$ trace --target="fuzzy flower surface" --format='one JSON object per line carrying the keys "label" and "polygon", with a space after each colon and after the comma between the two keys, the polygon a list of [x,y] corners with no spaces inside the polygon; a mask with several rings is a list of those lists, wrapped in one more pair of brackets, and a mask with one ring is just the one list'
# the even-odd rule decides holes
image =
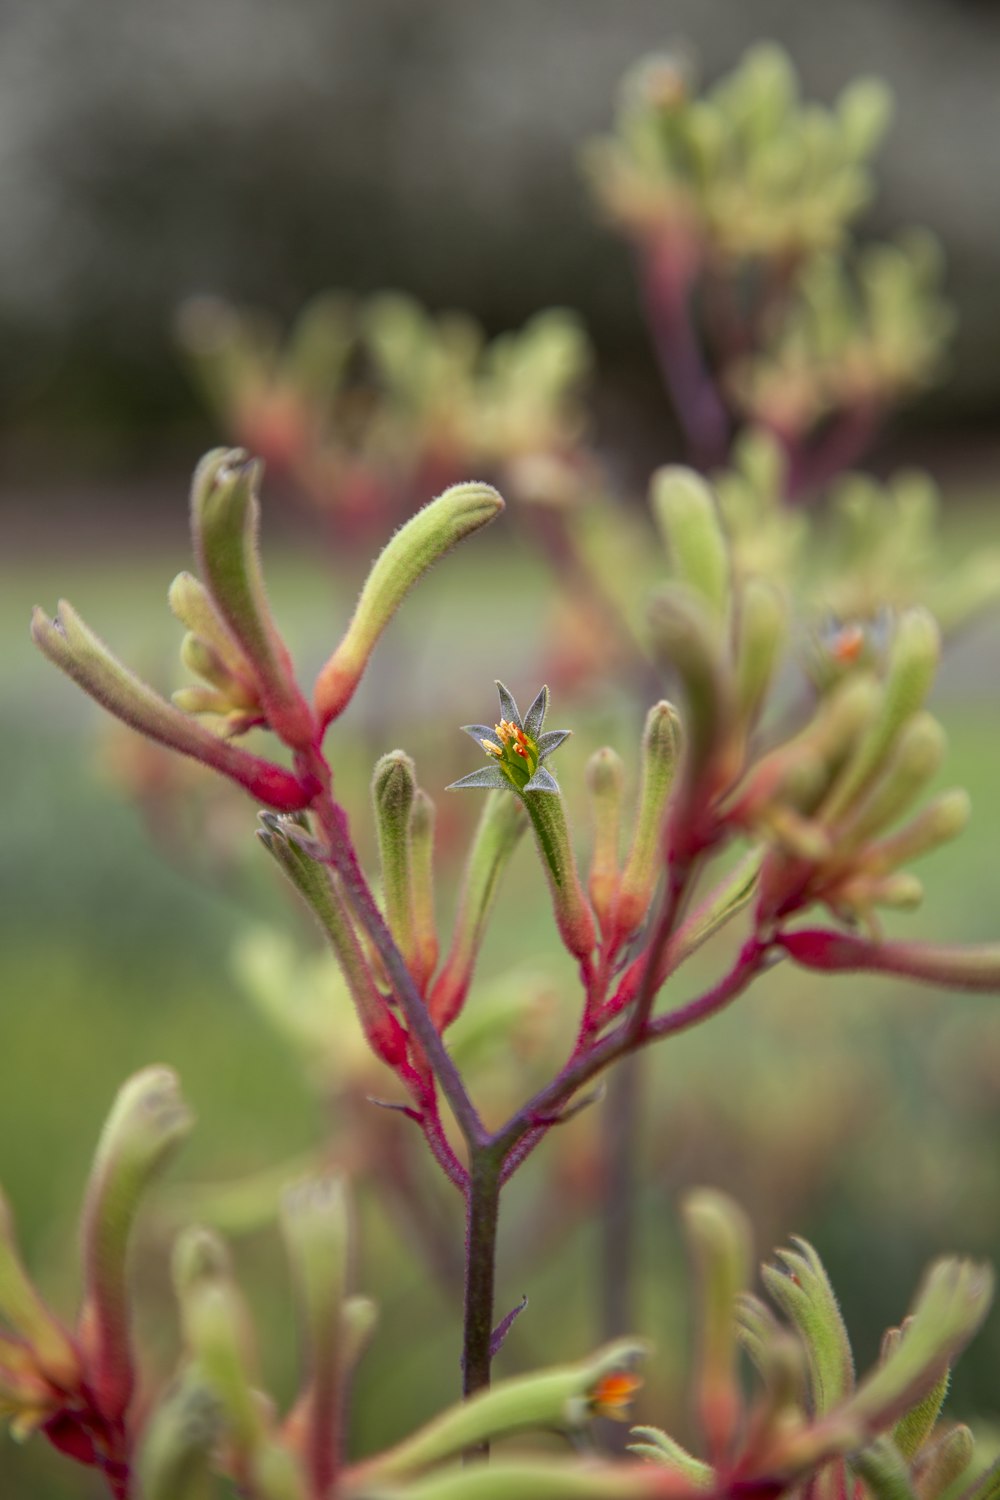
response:
{"label": "fuzzy flower surface", "polygon": [[448,788],[513,789],[516,793],[537,792],[559,793],[559,787],[553,775],[542,763],[571,733],[567,730],[542,731],[549,698],[548,687],[542,688],[522,719],[514,699],[503,684],[496,681],[500,702],[500,721],[494,725],[474,724],[463,726],[464,731],[477,742],[490,758],[491,764],[460,778]]}

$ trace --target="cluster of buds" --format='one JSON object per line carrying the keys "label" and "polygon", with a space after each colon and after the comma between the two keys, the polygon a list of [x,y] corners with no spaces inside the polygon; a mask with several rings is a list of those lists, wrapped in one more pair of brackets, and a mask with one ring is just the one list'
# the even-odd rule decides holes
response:
{"label": "cluster of buds", "polygon": [[726,374],[730,395],[741,416],[777,434],[787,452],[795,451],[823,423],[849,412],[873,428],[885,412],[934,381],[954,319],[941,294],[942,261],[939,246],[929,234],[916,232],[893,243],[864,247],[850,266],[833,254],[807,262],[795,281],[790,300],[762,325],[760,348],[734,363]]}
{"label": "cluster of buds", "polygon": [[732,73],[699,96],[691,68],[681,56],[657,55],[640,61],[624,80],[614,134],[590,144],[585,161],[600,203],[610,218],[637,239],[687,239],[693,252],[729,262],[768,261],[787,266],[816,251],[837,247],[874,192],[869,161],[888,123],[892,102],[882,82],[863,78],[846,87],[833,110],[800,102],[793,64],[778,46],[762,43],[751,49]]}
{"label": "cluster of buds", "polygon": [[570,313],[554,310],[536,316],[522,330],[487,341],[474,320],[461,313],[433,316],[407,296],[383,293],[361,302],[331,292],[305,307],[287,338],[261,314],[238,311],[215,299],[196,299],[181,309],[179,335],[205,397],[236,443],[258,453],[314,508],[337,522],[338,542],[355,533],[364,539],[413,513],[423,498],[471,472],[490,474],[510,495],[531,497],[540,484],[570,495],[593,481],[593,461],[586,451],[580,389],[591,360],[585,334]]}
{"label": "cluster of buds", "polygon": [[[695,1457],[658,1427],[635,1428],[633,1451],[674,1474],[691,1495],[796,1494],[804,1484],[817,1494],[868,1494],[879,1500],[909,1495],[934,1500],[946,1493],[979,1500],[996,1493],[997,1476],[975,1457],[973,1435],[967,1427],[940,1420],[952,1363],[982,1323],[992,1299],[993,1277],[988,1267],[953,1257],[931,1265],[905,1321],[884,1335],[879,1363],[863,1379],[856,1379],[851,1344],[833,1291],[816,1250],[800,1239],[763,1268],[764,1285],[786,1322],[749,1290],[750,1233],[742,1212],[723,1195],[700,1190],[686,1200],[683,1215],[698,1286],[698,1366],[695,1381],[696,1415],[706,1442],[706,1458]],[[761,1380],[753,1401],[746,1398],[736,1359],[741,1345]]]}
{"label": "cluster of buds", "polygon": [[670,56],[645,59],[625,80],[615,132],[591,144],[585,160],[598,204],[636,248],[651,328],[669,389],[693,456],[706,464],[722,461],[734,426],[748,418],[770,427],[790,454],[789,494],[811,492],[862,452],[887,408],[934,376],[951,321],[939,297],[940,258],[930,238],[916,235],[848,257],[851,226],[872,195],[870,158],[887,125],[891,107],[887,90],[874,79],[860,79],[846,88],[832,110],[800,102],[794,68],[779,47],[754,47],[733,73],[700,94],[682,60]]}
{"label": "cluster of buds", "polygon": [[77,1462],[99,1471],[116,1500],[128,1497],[138,1407],[132,1300],[129,1282],[129,1247],[138,1210],[146,1189],[192,1126],[174,1074],[166,1068],[150,1068],[134,1076],[122,1087],[103,1130],[87,1188],[81,1224],[84,1299],[75,1325],[64,1323],[50,1308],[32,1283],[18,1255],[9,1209],[0,1198],[0,1411],[20,1440],[39,1429],[54,1447]]}

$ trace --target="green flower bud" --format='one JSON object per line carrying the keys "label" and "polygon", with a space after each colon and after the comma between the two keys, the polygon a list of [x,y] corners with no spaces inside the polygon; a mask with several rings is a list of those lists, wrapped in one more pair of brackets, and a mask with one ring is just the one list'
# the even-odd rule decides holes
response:
{"label": "green flower bud", "polygon": [[307,853],[295,839],[296,824],[264,814],[258,837],[303,897],[317,919],[330,943],[343,973],[365,1036],[374,1053],[391,1067],[398,1067],[407,1058],[407,1036],[377,985],[354,927],[337,878],[330,869]]}
{"label": "green flower bud", "polygon": [[905,813],[940,769],[944,759],[947,743],[944,731],[931,714],[921,710],[903,727],[896,743],[887,756],[884,766],[870,791],[853,808],[837,830],[838,847],[847,848],[860,846],[892,824]]}
{"label": "green flower bud", "polygon": [[411,845],[411,815],[417,787],[414,763],[401,749],[382,756],[375,766],[372,783],[372,794],[380,858],[386,920],[394,938],[412,972],[415,966],[417,944],[414,927]]}
{"label": "green flower bud", "polygon": [[958,836],[967,826],[971,812],[971,804],[967,793],[961,789],[953,789],[942,794],[926,807],[908,824],[897,833],[870,847],[864,855],[865,868],[875,873],[887,872],[900,865],[927,853]]}
{"label": "green flower bud", "polygon": [[140,1200],[155,1174],[160,1171],[192,1127],[193,1116],[183,1100],[175,1072],[165,1067],[150,1067],[133,1076],[120,1090],[100,1136],[81,1217],[85,1289],[81,1328],[85,1337],[88,1374],[103,1415],[111,1421],[121,1417],[131,1398],[134,1374],[130,1338],[127,1267],[128,1247]]}
{"label": "green flower bud", "polygon": [[223,741],[164,699],[123,666],[66,602],[61,600],[54,621],[36,607],[32,622],[32,636],[45,655],[112,714],[143,735],[195,759],[236,781],[261,803],[281,811],[293,811],[307,806],[319,788],[309,779],[300,780],[290,772]]}
{"label": "green flower bud", "polygon": [[[80,1378],[80,1360],[69,1334],[38,1292],[23,1265],[17,1246],[12,1216],[6,1199],[0,1191],[0,1318],[31,1347],[32,1363],[57,1385],[69,1389],[75,1388]],[[7,1372],[8,1364],[4,1347],[0,1343],[0,1366]]]}
{"label": "green flower bud", "polygon": [[603,933],[609,933],[613,920],[619,880],[619,842],[624,774],[622,761],[613,749],[605,747],[595,752],[588,763],[586,775],[593,810],[594,828],[594,845],[587,889]]}
{"label": "green flower bud", "polygon": [[180,1381],[156,1408],[144,1435],[137,1462],[137,1471],[144,1500],[211,1500],[216,1492],[212,1461],[213,1453],[224,1431],[223,1415],[215,1395],[205,1384],[196,1369],[188,1369]]}
{"label": "green flower bud", "polygon": [[412,889],[412,912],[414,951],[411,967],[418,988],[424,994],[436,966],[439,949],[434,910],[434,874],[433,870],[435,811],[434,803],[425,791],[418,787],[414,795],[409,827]]}
{"label": "green flower bud", "polygon": [[400,1479],[445,1462],[470,1449],[519,1432],[552,1430],[579,1431],[594,1414],[623,1418],[628,1405],[641,1383],[635,1369],[647,1350],[641,1342],[623,1339],[608,1345],[580,1362],[500,1382],[452,1407],[403,1442],[354,1470],[358,1479],[364,1479],[364,1495],[390,1481]]}
{"label": "green flower bud", "polygon": [[460,889],[459,903],[449,952],[430,992],[429,1010],[440,1032],[445,1030],[461,1012],[470,987],[475,964],[502,875],[527,827],[527,819],[522,802],[503,791],[492,791],[487,799],[469,853]]}
{"label": "green flower bud", "polygon": [[657,471],[652,480],[651,503],[654,515],[679,581],[699,595],[716,619],[725,616],[728,604],[730,567],[728,548],[713,494],[707,483],[691,470],[679,467],[665,467]]}
{"label": "green flower bud", "polygon": [[619,931],[624,936],[634,931],[644,919],[664,862],[663,839],[663,822],[679,759],[681,732],[679,716],[669,701],[661,700],[647,713],[642,742],[642,776],[631,847],[621,875],[616,920]]}
{"label": "green flower bud", "polygon": [[854,1388],[854,1363],[848,1336],[835,1295],[819,1256],[808,1242],[796,1237],[794,1250],[779,1249],[776,1254],[779,1265],[764,1265],[762,1276],[769,1293],[801,1334],[808,1359],[812,1399],[816,1413],[823,1416],[845,1399]]}
{"label": "green flower bud", "polygon": [[185,1342],[196,1363],[198,1377],[217,1400],[238,1453],[245,1459],[255,1453],[266,1439],[262,1413],[251,1382],[253,1364],[250,1323],[247,1311],[232,1277],[228,1253],[222,1241],[207,1229],[193,1228],[185,1231],[176,1242],[173,1261],[175,1287],[180,1304]]}
{"label": "green flower bud", "polygon": [[746,730],[751,729],[757,718],[774,674],[784,636],[787,615],[778,591],[759,577],[749,578],[739,595],[738,639],[735,670],[737,707],[741,722]]}
{"label": "green flower bud", "polygon": [[734,686],[720,633],[698,596],[675,586],[658,594],[652,602],[649,618],[653,650],[658,665],[675,670],[681,678],[685,699],[684,725],[686,749],[685,766],[689,785],[709,784],[717,778],[724,779],[732,768],[720,766],[720,759],[734,729]]}
{"label": "green flower bud", "polygon": [[298,1291],[299,1311],[305,1356],[303,1459],[315,1493],[326,1496],[333,1486],[340,1459],[340,1434],[342,1357],[338,1345],[342,1329],[350,1231],[347,1199],[343,1181],[335,1176],[303,1182],[288,1190],[282,1199],[281,1224]]}
{"label": "green flower bud", "polygon": [[838,820],[867,788],[880,770],[905,725],[919,710],[931,687],[940,651],[940,635],[933,617],[924,609],[912,609],[900,617],[890,650],[882,710],[879,716],[860,740],[823,805],[822,816],[828,822]]}
{"label": "green flower bud", "polygon": [[698,1329],[699,1361],[697,1396],[699,1414],[712,1456],[719,1459],[727,1450],[739,1419],[742,1405],[736,1371],[736,1305],[748,1282],[752,1236],[746,1217],[732,1200],[720,1193],[702,1189],[689,1194],[680,1206],[689,1250],[697,1276],[699,1303]]}
{"label": "green flower bud", "polygon": [[216,607],[253,666],[263,708],[273,731],[287,744],[302,750],[312,745],[318,735],[312,712],[297,686],[290,655],[275,626],[268,603],[259,559],[259,503],[257,495],[262,466],[240,450],[216,450],[208,454],[197,468],[193,483],[191,505],[193,543],[201,574]]}
{"label": "green flower bud", "polygon": [[[900,1419],[893,1431],[893,1440],[905,1458],[911,1461],[930,1435],[939,1417],[950,1384],[950,1368],[946,1368],[930,1391]],[[882,1363],[894,1355],[903,1336],[904,1329],[894,1328],[888,1330],[883,1338],[880,1358]]]}
{"label": "green flower bud", "polygon": [[945,1370],[978,1329],[986,1315],[993,1297],[993,1274],[988,1266],[953,1257],[940,1260],[932,1264],[916,1297],[903,1337],[884,1361],[859,1386],[843,1409],[844,1416],[874,1433],[894,1424],[935,1387]]}
{"label": "green flower bud", "polygon": [[974,1456],[975,1442],[972,1431],[963,1424],[958,1424],[927,1445],[919,1454],[919,1467],[915,1489],[920,1500],[936,1500],[947,1492],[967,1470]]}
{"label": "green flower bud", "polygon": [[319,674],[315,691],[316,712],[324,726],[343,712],[354,693],[374,646],[407,592],[432,565],[462,539],[493,520],[503,508],[503,498],[489,485],[472,482],[453,486],[423,508],[395,533],[370,571],[346,634]]}

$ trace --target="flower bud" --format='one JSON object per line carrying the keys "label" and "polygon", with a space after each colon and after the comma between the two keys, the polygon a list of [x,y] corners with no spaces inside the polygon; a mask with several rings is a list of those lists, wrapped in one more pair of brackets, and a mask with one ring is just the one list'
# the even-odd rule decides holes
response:
{"label": "flower bud", "polygon": [[906,812],[939,770],[944,759],[947,743],[945,734],[939,723],[928,712],[920,711],[903,727],[898,738],[870,791],[854,806],[837,831],[838,847],[848,848],[860,846],[892,824]]}
{"label": "flower bud", "polygon": [[644,919],[663,865],[662,825],[679,758],[681,734],[679,715],[671,704],[662,699],[647,714],[642,742],[642,777],[631,847],[621,875],[616,920],[620,933],[626,935],[634,931]]}
{"label": "flower bud", "polygon": [[903,1337],[886,1359],[861,1383],[844,1407],[845,1420],[857,1422],[873,1434],[896,1422],[936,1385],[942,1374],[981,1325],[992,1301],[994,1276],[987,1265],[952,1257],[936,1261],[930,1268],[917,1295]]}
{"label": "flower bud", "polygon": [[708,484],[692,470],[676,466],[658,469],[652,480],[651,501],[653,513],[670,556],[677,579],[701,597],[714,618],[722,619],[727,609],[729,588],[729,554],[715,499]]}
{"label": "flower bud", "polygon": [[434,874],[433,869],[435,810],[433,801],[424,790],[418,787],[414,795],[409,827],[412,889],[412,910],[414,951],[411,968],[420,992],[424,994],[437,963],[439,948],[434,911]]}
{"label": "flower bud", "polygon": [[377,986],[352,922],[338,879],[329,868],[306,853],[294,837],[296,825],[270,815],[263,815],[258,837],[303,897],[320,924],[333,949],[345,978],[361,1025],[372,1051],[394,1069],[407,1059],[406,1033]]}
{"label": "flower bud", "polygon": [[431,990],[428,1006],[439,1031],[444,1031],[460,1014],[470,987],[475,964],[503,873],[527,826],[524,805],[505,791],[489,793],[473,839],[460,888],[459,904],[448,954]]}
{"label": "flower bud", "polygon": [[943,1433],[921,1450],[915,1488],[919,1500],[936,1500],[947,1492],[966,1471],[973,1459],[975,1443],[972,1431],[963,1424],[958,1424]]}
{"label": "flower bud", "polygon": [[224,1427],[221,1409],[215,1396],[194,1369],[190,1368],[155,1410],[145,1432],[137,1462],[137,1469],[143,1500],[210,1500],[215,1491],[212,1464],[213,1452],[222,1436]]}
{"label": "flower bud", "polygon": [[605,747],[595,752],[588,763],[586,775],[592,803],[594,826],[594,845],[588,883],[588,893],[602,930],[606,935],[612,927],[619,878],[619,842],[623,785],[623,763],[613,748]]}
{"label": "flower bud", "polygon": [[851,1393],[854,1383],[854,1364],[849,1339],[835,1295],[819,1256],[809,1242],[796,1238],[793,1249],[779,1249],[776,1253],[777,1265],[764,1265],[762,1272],[764,1283],[774,1300],[795,1326],[803,1340],[808,1358],[812,1401],[817,1415],[825,1415]]}
{"label": "flower bud", "polygon": [[265,1437],[262,1413],[251,1383],[253,1364],[250,1323],[246,1308],[233,1280],[226,1246],[214,1233],[197,1227],[186,1230],[176,1242],[173,1260],[174,1282],[180,1304],[186,1345],[195,1360],[199,1376],[218,1402],[238,1453],[246,1459],[260,1447]]}
{"label": "flower bud", "polygon": [[913,609],[900,616],[890,650],[882,709],[878,717],[861,738],[823,805],[822,814],[825,821],[838,820],[867,788],[880,770],[905,725],[919,710],[931,687],[940,651],[940,635],[933,617],[925,610]]}
{"label": "flower bud", "polygon": [[32,622],[32,636],[45,655],[72,678],[105,709],[143,735],[195,759],[236,781],[258,801],[280,811],[294,811],[308,806],[319,787],[308,778],[300,780],[290,772],[221,740],[160,696],[127,669],[109,651],[66,601],[61,601],[54,621],[36,607]]}
{"label": "flower bud", "polygon": [[431,565],[465,537],[493,520],[503,508],[503,498],[489,485],[471,482],[453,486],[420,510],[396,532],[371,569],[345,635],[319,674],[315,691],[316,712],[324,726],[343,712],[351,699],[379,637],[408,591]]}
{"label": "flower bud", "polygon": [[743,1212],[727,1196],[708,1190],[699,1190],[686,1196],[681,1209],[689,1251],[695,1266],[699,1288],[699,1371],[697,1387],[698,1411],[713,1461],[723,1461],[738,1424],[742,1405],[736,1367],[736,1302],[747,1286],[752,1236]]}
{"label": "flower bud", "polygon": [[740,592],[736,664],[735,669],[737,710],[746,731],[755,723],[773,676],[784,637],[786,614],[780,595],[775,588],[760,578],[750,577]]}
{"label": "flower bud", "polygon": [[864,867],[874,873],[886,872],[927,853],[958,836],[968,824],[972,806],[967,793],[961,789],[953,789],[943,793],[925,808],[908,824],[897,833],[871,846],[864,854]]}
{"label": "flower bud", "polygon": [[624,1338],[607,1345],[585,1360],[497,1383],[442,1413],[418,1432],[362,1466],[366,1492],[385,1481],[398,1480],[444,1462],[476,1446],[519,1432],[552,1430],[579,1431],[593,1415],[620,1415],[641,1383],[635,1369],[647,1351],[644,1343]]}
{"label": "flower bud", "polygon": [[581,963],[589,959],[597,940],[594,920],[579,878],[562,796],[558,789],[553,793],[546,791],[524,791],[521,795],[532,823],[537,845],[550,889],[557,926],[564,945]]}
{"label": "flower bud", "polygon": [[132,1395],[133,1375],[128,1297],[127,1256],[129,1241],[142,1194],[192,1128],[193,1117],[181,1095],[177,1075],[167,1067],[150,1067],[133,1076],[120,1090],[100,1136],[81,1217],[85,1284],[81,1331],[85,1334],[88,1381],[93,1387],[101,1413],[112,1422],[122,1416]]}
{"label": "flower bud", "polygon": [[262,466],[240,450],[216,450],[208,454],[197,468],[192,486],[191,509],[193,544],[201,573],[214,604],[252,665],[267,721],[279,738],[294,748],[307,749],[318,735],[312,712],[297,686],[290,655],[275,626],[268,603],[259,558],[259,504],[257,493]]}
{"label": "flower bud", "polygon": [[326,1495],[332,1487],[339,1462],[342,1363],[338,1346],[342,1325],[350,1231],[346,1193],[342,1180],[334,1176],[300,1183],[284,1193],[281,1210],[281,1226],[296,1282],[305,1356],[303,1458],[315,1495]]}
{"label": "flower bud", "polygon": [[415,963],[417,946],[414,927],[411,834],[411,815],[417,787],[414,763],[401,749],[382,756],[375,766],[372,783],[372,795],[381,866],[382,886],[387,924],[412,973]]}
{"label": "flower bud", "polygon": [[[80,1361],[69,1334],[41,1296],[30,1279],[19,1256],[11,1213],[5,1197],[0,1192],[0,1318],[31,1347],[32,1363],[57,1385],[72,1390],[80,1379]],[[0,1367],[8,1372],[4,1346],[0,1343]]]}

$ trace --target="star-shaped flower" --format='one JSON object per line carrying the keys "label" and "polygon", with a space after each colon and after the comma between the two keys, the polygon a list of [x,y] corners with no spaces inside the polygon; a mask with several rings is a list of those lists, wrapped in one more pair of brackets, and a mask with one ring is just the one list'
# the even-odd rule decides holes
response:
{"label": "star-shaped flower", "polygon": [[548,687],[541,689],[523,719],[512,696],[503,684],[497,681],[501,714],[500,722],[492,726],[482,724],[467,725],[462,728],[490,755],[492,763],[452,783],[448,789],[472,788],[511,789],[518,793],[538,791],[560,793],[555,777],[541,764],[569,735],[569,730],[553,730],[543,733],[542,728],[548,707]]}

